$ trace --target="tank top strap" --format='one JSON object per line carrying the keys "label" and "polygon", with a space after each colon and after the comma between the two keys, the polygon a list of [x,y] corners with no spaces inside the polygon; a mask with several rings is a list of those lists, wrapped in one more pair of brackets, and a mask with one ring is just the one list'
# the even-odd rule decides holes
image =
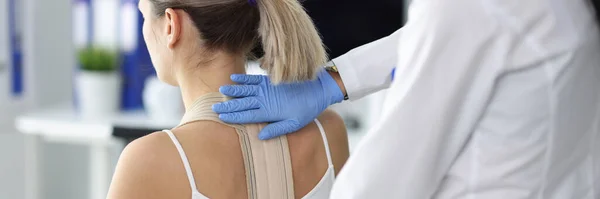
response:
{"label": "tank top strap", "polygon": [[323,126],[322,125],[318,119],[315,119],[314,121],[317,125],[322,136],[323,141],[325,149],[328,162],[329,166],[329,167],[333,167],[333,163],[331,154],[330,149],[328,142],[327,136]]}
{"label": "tank top strap", "polygon": [[170,138],[174,144],[179,153],[181,159],[185,169],[191,189],[193,193],[194,194],[199,193],[196,186],[196,182],[194,178],[192,170],[188,159],[182,146],[174,134],[169,130],[163,130]]}

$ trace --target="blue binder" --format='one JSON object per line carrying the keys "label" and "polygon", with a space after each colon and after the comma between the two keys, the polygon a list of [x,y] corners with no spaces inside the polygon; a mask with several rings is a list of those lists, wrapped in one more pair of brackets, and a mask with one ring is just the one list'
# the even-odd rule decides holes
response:
{"label": "blue binder", "polygon": [[136,26],[119,26],[122,28],[132,28],[129,30],[120,30],[121,33],[126,32],[130,33],[132,32],[136,34],[134,47],[131,49],[123,48],[122,57],[123,64],[121,68],[124,82],[122,96],[122,109],[127,110],[138,109],[143,108],[143,103],[142,96],[146,78],[155,74],[155,72],[142,34],[143,18],[137,8],[138,0],[121,0],[121,9],[135,9],[134,13],[136,13]]}
{"label": "blue binder", "polygon": [[17,7],[16,0],[9,0],[9,11],[8,15],[9,21],[9,29],[10,45],[11,49],[10,56],[12,57],[10,65],[12,69],[11,80],[11,91],[13,96],[21,96],[23,92],[23,88],[22,51],[22,29],[19,29],[17,22],[17,12],[22,9]]}

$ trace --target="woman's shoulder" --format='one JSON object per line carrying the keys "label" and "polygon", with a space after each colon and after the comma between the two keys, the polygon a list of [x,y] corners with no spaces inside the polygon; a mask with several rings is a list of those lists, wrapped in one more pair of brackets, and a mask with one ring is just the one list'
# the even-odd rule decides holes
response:
{"label": "woman's shoulder", "polygon": [[117,166],[125,166],[133,168],[139,172],[152,172],[152,170],[169,168],[167,162],[171,162],[169,160],[173,153],[177,153],[177,150],[174,146],[167,133],[163,132],[156,132],[135,140],[128,144],[122,152]]}
{"label": "woman's shoulder", "polygon": [[177,150],[167,133],[160,131],[148,135],[135,140],[128,144],[123,151],[119,159],[119,164],[124,163],[135,164],[131,166],[138,166],[135,168],[150,168],[165,167],[169,165],[163,165],[165,161],[165,158],[171,157],[173,153],[177,153]]}
{"label": "woman's shoulder", "polygon": [[337,113],[330,109],[326,109],[317,119],[322,125],[326,135],[329,145],[331,152],[332,159],[335,169],[336,174],[339,172],[347,160],[349,156],[349,147],[347,131],[345,124],[341,116]]}
{"label": "woman's shoulder", "polygon": [[323,126],[327,134],[340,134],[337,136],[346,136],[346,127],[344,122],[342,118],[338,113],[333,110],[329,109],[326,109],[322,114],[318,116],[318,120]]}
{"label": "woman's shoulder", "polygon": [[[199,190],[212,194],[211,188],[217,190],[214,186],[204,191],[205,186],[213,186],[209,182],[214,182],[218,185],[223,176],[215,171],[215,164],[225,165],[221,167],[232,170],[225,179],[234,179],[239,177],[237,170],[244,170],[238,168],[241,162],[241,158],[231,158],[239,156],[240,148],[234,144],[240,143],[234,130],[224,129],[220,124],[208,121],[199,121],[171,130],[177,140],[172,140],[166,132],[156,132],[135,140],[126,146],[120,157],[111,187],[111,192],[123,192],[127,194],[139,194],[131,197],[114,197],[118,198],[182,198],[189,195],[189,182],[186,174],[181,156],[184,152],[193,171],[195,179],[201,179],[197,181]],[[183,151],[179,151],[176,145],[180,145]],[[148,197],[140,197],[140,193]]]}
{"label": "woman's shoulder", "polygon": [[[121,159],[132,159],[139,164],[145,164],[138,166],[147,167],[152,164],[156,168],[164,169],[172,166],[178,169],[181,168],[181,159],[180,154],[183,151],[179,151],[176,145],[180,145],[182,149],[185,153],[203,156],[198,152],[207,152],[211,154],[219,148],[227,146],[226,143],[238,143],[237,135],[233,129],[229,134],[228,129],[224,129],[220,124],[208,121],[199,121],[171,130],[175,140],[169,136],[169,134],[163,131],[153,133],[138,139],[128,144],[122,153]],[[165,164],[166,160],[175,160],[175,164]]]}
{"label": "woman's shoulder", "polygon": [[172,182],[173,176],[181,173],[181,161],[177,156],[173,155],[178,153],[175,147],[167,134],[163,132],[156,132],[135,140],[127,145],[121,154],[114,174],[109,193],[109,198],[133,198],[137,197],[150,198],[161,198],[173,196],[169,188],[180,187],[177,182]]}

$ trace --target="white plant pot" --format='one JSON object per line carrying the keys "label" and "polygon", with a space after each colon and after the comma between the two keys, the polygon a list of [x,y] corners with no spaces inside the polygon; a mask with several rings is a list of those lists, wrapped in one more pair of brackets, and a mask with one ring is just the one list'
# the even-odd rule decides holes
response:
{"label": "white plant pot", "polygon": [[118,113],[120,104],[121,82],[121,76],[116,72],[105,73],[99,72],[80,71],[77,77],[76,83],[78,103],[80,112],[84,118],[95,119],[109,119]]}
{"label": "white plant pot", "polygon": [[161,123],[169,124],[172,123],[178,123],[182,117],[185,111],[182,98],[180,88],[169,85],[160,81],[157,77],[151,76],[146,79],[144,91],[143,98],[145,109],[147,113],[151,120]]}

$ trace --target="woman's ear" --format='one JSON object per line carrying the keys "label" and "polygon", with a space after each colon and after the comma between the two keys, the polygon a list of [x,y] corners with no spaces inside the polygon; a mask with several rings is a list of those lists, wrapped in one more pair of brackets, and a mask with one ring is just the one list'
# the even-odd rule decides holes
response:
{"label": "woman's ear", "polygon": [[180,39],[181,37],[182,24],[181,17],[181,12],[178,12],[171,8],[169,8],[165,10],[165,15],[166,25],[165,30],[168,48],[173,49],[174,47]]}

